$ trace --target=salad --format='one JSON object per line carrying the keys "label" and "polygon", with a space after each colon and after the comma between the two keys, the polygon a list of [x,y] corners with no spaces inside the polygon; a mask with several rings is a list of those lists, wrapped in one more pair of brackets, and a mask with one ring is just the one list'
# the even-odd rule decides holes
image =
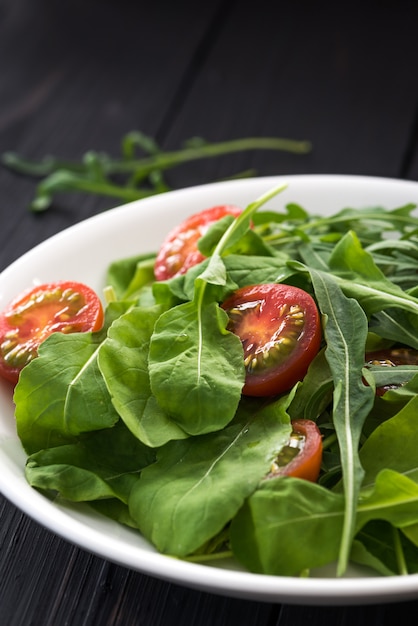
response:
{"label": "salad", "polygon": [[[328,217],[315,216],[299,205],[289,203],[281,213],[263,209],[264,204],[282,190],[278,187],[246,207],[212,207],[177,226],[155,253],[114,261],[107,269],[104,313],[93,297],[95,316],[83,286],[46,285],[36,297],[22,295],[4,311],[0,323],[1,374],[13,367],[17,432],[27,454],[26,477],[30,484],[48,497],[87,503],[103,514],[137,530],[163,554],[199,562],[232,557],[250,571],[283,576],[308,576],[310,571],[335,561],[338,575],[344,574],[350,561],[365,565],[382,575],[418,573],[418,292],[418,220],[413,214],[414,207],[343,209]],[[20,328],[13,346],[7,342],[16,328]],[[56,327],[57,316],[68,325]]]}

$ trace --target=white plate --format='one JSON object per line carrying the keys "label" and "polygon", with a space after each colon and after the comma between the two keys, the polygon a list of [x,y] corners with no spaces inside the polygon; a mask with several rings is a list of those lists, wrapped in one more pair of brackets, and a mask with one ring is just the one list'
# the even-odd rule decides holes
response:
{"label": "white plate", "polygon": [[[288,182],[288,189],[271,201],[268,207],[281,209],[287,202],[296,202],[313,212],[328,214],[347,206],[357,207],[381,205],[387,208],[394,208],[408,202],[418,203],[418,183],[365,177],[315,175],[261,178],[206,185],[173,192],[131,203],[89,219],[54,236],[27,253],[0,274],[0,309],[20,292],[34,284],[61,279],[81,280],[101,292],[108,262],[139,253],[155,251],[170,228],[192,213],[219,203],[233,203],[243,207],[280,183]],[[0,382],[0,490],[15,505],[38,522],[58,535],[99,556],[135,570],[193,588],[231,596],[264,601],[306,604],[361,604],[418,598],[418,575],[398,577],[378,577],[365,572],[353,571],[345,578],[334,578],[331,570],[323,570],[310,579],[258,575],[241,571],[233,566],[192,564],[158,554],[139,534],[98,515],[85,506],[67,505],[50,502],[27,484],[24,477],[25,454],[16,435],[10,386]]]}

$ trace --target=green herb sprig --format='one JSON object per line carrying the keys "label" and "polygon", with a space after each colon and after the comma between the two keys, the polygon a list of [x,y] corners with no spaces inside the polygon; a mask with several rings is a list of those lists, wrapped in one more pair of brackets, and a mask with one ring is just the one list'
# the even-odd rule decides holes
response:
{"label": "green herb sprig", "polygon": [[[64,161],[53,156],[47,156],[39,161],[28,161],[12,151],[2,154],[1,161],[6,167],[19,174],[41,178],[29,207],[33,212],[41,212],[51,207],[55,194],[78,192],[114,198],[124,203],[168,191],[172,189],[163,176],[164,172],[177,166],[196,160],[251,150],[272,150],[303,154],[309,153],[312,147],[310,142],[283,138],[253,137],[232,140],[216,143],[210,143],[200,138],[193,138],[185,142],[179,150],[171,151],[163,151],[154,139],[139,131],[131,131],[122,138],[120,157],[114,158],[105,152],[87,151],[80,161]],[[256,174],[254,169],[233,175],[232,178],[250,177]],[[138,156],[138,149],[143,153]]]}

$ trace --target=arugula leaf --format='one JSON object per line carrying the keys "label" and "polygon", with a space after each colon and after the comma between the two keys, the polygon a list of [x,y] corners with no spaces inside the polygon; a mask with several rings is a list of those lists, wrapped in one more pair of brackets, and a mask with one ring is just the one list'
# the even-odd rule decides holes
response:
{"label": "arugula leaf", "polygon": [[383,311],[377,312],[371,316],[369,325],[370,330],[382,337],[398,343],[404,344],[413,348],[418,349],[418,315],[411,314],[410,310],[406,311],[400,308],[389,308]]}
{"label": "arugula leaf", "polygon": [[362,382],[362,372],[368,328],[367,319],[358,302],[345,296],[334,279],[326,273],[311,270],[312,283],[324,320],[324,333],[327,345],[325,355],[330,367],[334,383],[333,421],[338,438],[343,474],[343,481],[345,500],[345,512],[341,540],[338,569],[340,575],[344,572],[347,566],[356,520],[356,509],[359,492],[364,473],[357,455],[363,424],[374,402],[374,391]]}
{"label": "arugula leaf", "polygon": [[399,528],[407,527],[418,523],[418,480],[414,480],[405,475],[390,469],[383,469],[377,474],[373,491],[360,500],[358,508],[358,527],[360,528],[370,520],[379,519],[385,520],[391,523],[394,527]]}
{"label": "arugula leaf", "polygon": [[309,419],[316,422],[322,412],[330,405],[332,399],[333,387],[333,383],[331,371],[325,356],[325,351],[323,348],[311,363],[304,378],[297,387],[294,398],[289,408],[289,413],[292,419]]}
{"label": "arugula leaf", "polygon": [[370,315],[390,307],[398,307],[413,314],[418,316],[418,299],[410,295],[385,277],[374,261],[372,257],[361,245],[357,235],[353,232],[348,232],[336,246],[329,260],[329,268],[339,279],[340,286],[347,295],[357,298],[366,312]]}
{"label": "arugula leaf", "polygon": [[[273,257],[268,256],[250,255],[244,257],[240,254],[230,253],[221,259],[226,269],[226,281],[220,292],[220,299],[223,299],[224,292],[228,294],[242,286],[271,282],[279,282],[285,277],[291,276],[294,272],[287,267],[288,256],[284,254],[278,254]],[[159,304],[169,303],[176,299],[180,302],[192,300],[194,295],[196,278],[202,274],[209,260],[205,260],[200,264],[190,268],[186,274],[179,275],[167,281],[160,281],[153,284],[153,293],[156,300]]]}

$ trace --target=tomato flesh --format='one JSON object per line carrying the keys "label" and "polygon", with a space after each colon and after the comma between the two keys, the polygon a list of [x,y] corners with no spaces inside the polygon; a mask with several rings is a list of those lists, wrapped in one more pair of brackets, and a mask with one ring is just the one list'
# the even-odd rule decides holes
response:
{"label": "tomato flesh", "polygon": [[276,395],[288,390],[297,382],[303,379],[312,360],[319,350],[322,336],[319,313],[315,301],[308,293],[296,287],[280,284],[272,283],[245,287],[238,290],[222,304],[230,319],[228,329],[239,336],[243,345],[246,376],[242,394],[252,396],[267,396]]}
{"label": "tomato flesh", "polygon": [[288,444],[281,450],[273,464],[270,472],[266,478],[273,478],[279,476],[290,476],[307,480],[313,482],[317,481],[320,473],[322,458],[323,447],[322,442],[322,436],[316,423],[310,420],[302,419],[292,420],[292,432]]}
{"label": "tomato flesh", "polygon": [[189,268],[203,261],[205,257],[198,250],[197,243],[213,223],[228,215],[238,216],[242,211],[240,208],[234,205],[219,205],[204,210],[190,216],[171,231],[164,241],[157,256],[154,268],[154,272],[156,280],[167,280],[175,276],[183,274],[187,272]]}
{"label": "tomato flesh", "polygon": [[49,335],[55,332],[65,333],[95,331],[102,327],[104,315],[101,301],[95,292],[86,285],[72,281],[59,281],[38,286],[22,294],[12,301],[0,315],[0,375],[13,383],[17,382],[20,372],[37,354],[39,346]]}

